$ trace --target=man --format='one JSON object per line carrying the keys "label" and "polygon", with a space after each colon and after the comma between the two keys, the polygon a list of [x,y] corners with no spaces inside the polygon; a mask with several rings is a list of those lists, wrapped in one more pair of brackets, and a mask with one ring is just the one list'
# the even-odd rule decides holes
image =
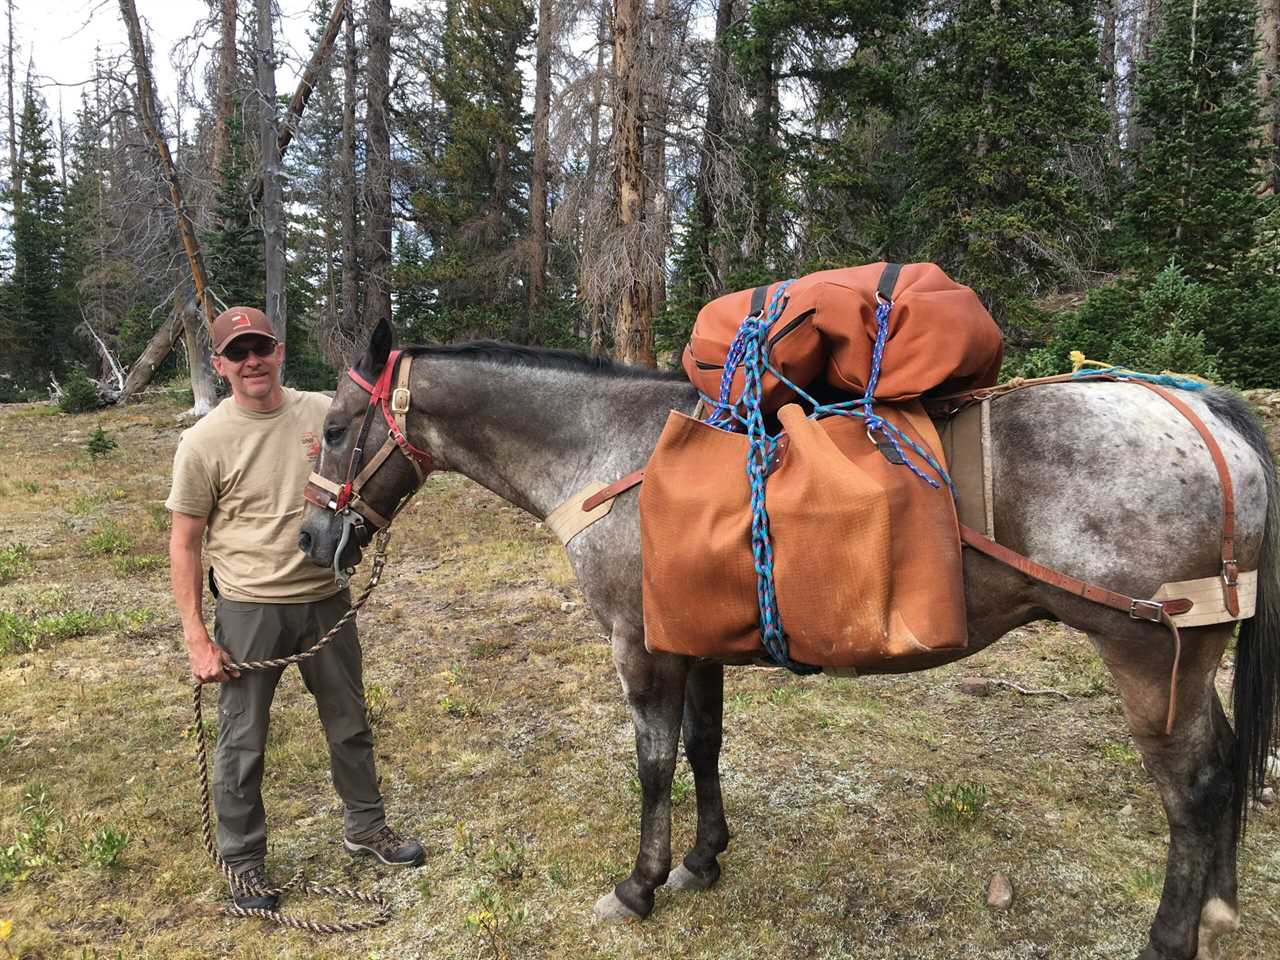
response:
{"label": "man", "polygon": [[[264,313],[254,308],[233,307],[215,318],[212,329],[214,371],[226,380],[232,395],[182,436],[175,456],[172,487],[166,506],[173,516],[170,549],[172,593],[181,616],[192,676],[198,682],[221,682],[213,790],[217,810],[219,851],[237,876],[230,893],[240,908],[276,909],[277,898],[256,892],[270,886],[265,874],[266,822],[261,789],[269,710],[281,669],[238,673],[227,668],[231,662],[280,658],[310,648],[349,608],[349,593],[338,589],[331,572],[315,566],[296,548],[303,509],[302,494],[329,404],[327,396],[284,388],[279,379],[285,353]],[[315,698],[329,746],[333,783],[345,805],[344,845],[351,854],[371,855],[386,865],[419,866],[425,857],[420,843],[402,838],[387,825],[376,776],[362,683],[361,653],[353,620],[326,650],[298,664],[305,684]],[[202,541],[211,565],[210,584],[216,598],[214,638],[210,638],[203,619]]]}

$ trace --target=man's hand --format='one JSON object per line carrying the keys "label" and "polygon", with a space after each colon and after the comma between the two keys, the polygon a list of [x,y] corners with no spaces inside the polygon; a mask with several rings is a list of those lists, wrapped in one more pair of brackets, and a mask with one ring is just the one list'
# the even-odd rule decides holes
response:
{"label": "man's hand", "polygon": [[206,637],[202,641],[188,642],[188,656],[193,680],[198,683],[220,683],[239,677],[239,672],[228,667],[233,661],[227,652]]}

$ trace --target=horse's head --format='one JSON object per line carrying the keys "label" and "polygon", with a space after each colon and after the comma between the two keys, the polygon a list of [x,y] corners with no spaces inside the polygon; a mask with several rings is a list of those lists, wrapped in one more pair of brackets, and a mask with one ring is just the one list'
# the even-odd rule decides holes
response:
{"label": "horse's head", "polygon": [[393,331],[384,319],[373,332],[366,350],[358,355],[340,380],[323,428],[321,451],[305,493],[307,503],[298,547],[316,564],[333,567],[340,581],[344,581],[343,571],[355,567],[376,531],[388,525],[404,501],[415,491],[431,468],[431,457],[408,442],[406,421],[410,407],[408,373],[410,358],[392,349]]}

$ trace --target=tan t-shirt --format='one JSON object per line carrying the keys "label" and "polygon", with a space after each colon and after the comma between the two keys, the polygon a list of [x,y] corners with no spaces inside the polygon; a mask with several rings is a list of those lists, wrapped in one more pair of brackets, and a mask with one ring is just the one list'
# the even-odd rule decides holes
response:
{"label": "tan t-shirt", "polygon": [[303,494],[330,401],[326,395],[285,388],[283,405],[267,414],[246,409],[228,397],[193,427],[183,432],[175,456],[171,491],[165,505],[169,510],[207,519],[205,551],[221,594],[231,600],[293,604],[326,598],[339,592],[331,570],[314,565],[297,547],[304,505]]}

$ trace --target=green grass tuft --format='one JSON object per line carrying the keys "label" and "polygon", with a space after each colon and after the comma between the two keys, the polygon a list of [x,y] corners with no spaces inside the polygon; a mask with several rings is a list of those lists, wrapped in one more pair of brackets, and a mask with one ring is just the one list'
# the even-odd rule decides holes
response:
{"label": "green grass tuft", "polygon": [[980,818],[986,804],[987,794],[985,786],[968,782],[962,782],[954,784],[935,785],[926,789],[925,796],[930,815],[944,825],[969,828]]}
{"label": "green grass tuft", "polygon": [[33,567],[30,548],[23,543],[16,543],[0,548],[0,583],[5,583],[18,578],[31,571]]}

